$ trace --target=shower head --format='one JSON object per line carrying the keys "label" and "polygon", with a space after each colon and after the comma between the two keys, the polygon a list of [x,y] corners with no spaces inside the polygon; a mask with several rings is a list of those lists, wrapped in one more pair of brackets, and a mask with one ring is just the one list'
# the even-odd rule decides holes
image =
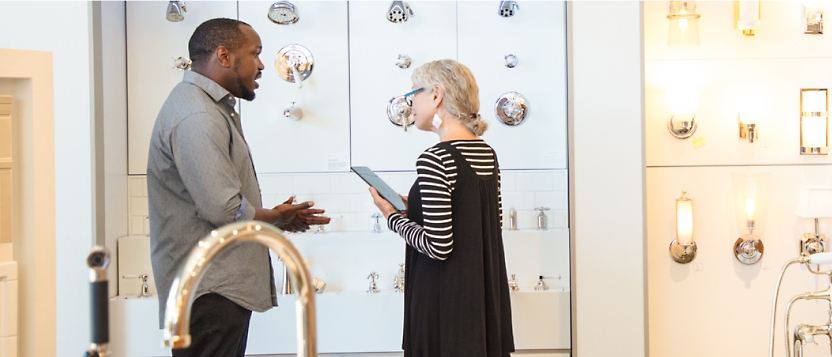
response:
{"label": "shower head", "polygon": [[284,25],[294,24],[298,21],[299,17],[298,12],[294,5],[287,1],[280,1],[272,4],[269,10],[268,14],[268,18],[273,22],[277,24]]}
{"label": "shower head", "polygon": [[395,23],[399,23],[406,22],[413,14],[409,4],[405,3],[401,1],[393,1],[388,11],[387,15],[387,19],[391,22]]}
{"label": "shower head", "polygon": [[500,16],[505,18],[514,16],[516,11],[519,10],[519,6],[516,1],[501,1],[500,5],[499,14]]}
{"label": "shower head", "polygon": [[183,21],[184,17],[183,13],[186,12],[185,1],[170,1],[167,9],[166,16],[166,20],[173,22],[178,22]]}

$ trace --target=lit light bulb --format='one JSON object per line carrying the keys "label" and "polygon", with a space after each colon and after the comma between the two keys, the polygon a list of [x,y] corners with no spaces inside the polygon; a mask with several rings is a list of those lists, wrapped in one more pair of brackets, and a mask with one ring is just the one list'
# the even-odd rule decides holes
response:
{"label": "lit light bulb", "polygon": [[[681,18],[678,22],[678,26],[681,31],[684,32],[687,30],[688,26],[688,20],[685,18]],[[681,15],[687,14],[688,13],[684,10],[683,10],[678,13]]]}
{"label": "lit light bulb", "polygon": [[747,219],[748,221],[752,221],[754,220],[755,208],[755,202],[754,198],[750,197],[748,198],[747,198],[745,203],[746,207]]}

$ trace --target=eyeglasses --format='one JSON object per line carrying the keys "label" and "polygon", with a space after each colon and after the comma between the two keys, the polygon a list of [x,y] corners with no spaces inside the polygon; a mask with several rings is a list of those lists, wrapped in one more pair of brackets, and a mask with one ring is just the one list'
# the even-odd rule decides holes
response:
{"label": "eyeglasses", "polygon": [[406,93],[401,96],[407,101],[408,106],[412,105],[412,100],[413,96],[418,93],[423,91],[426,89],[423,87],[416,89]]}

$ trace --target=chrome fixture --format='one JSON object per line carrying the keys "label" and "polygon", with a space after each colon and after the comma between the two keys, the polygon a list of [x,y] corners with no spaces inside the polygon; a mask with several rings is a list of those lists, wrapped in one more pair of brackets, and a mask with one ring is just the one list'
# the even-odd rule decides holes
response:
{"label": "chrome fixture", "polygon": [[539,276],[539,280],[537,285],[534,289],[534,290],[539,291],[544,291],[549,289],[549,287],[545,284],[544,280],[544,276]]}
{"label": "chrome fixture", "polygon": [[508,68],[514,68],[516,67],[518,63],[518,59],[516,55],[512,54],[508,54],[504,56],[504,65]]}
{"label": "chrome fixture", "polygon": [[538,215],[538,230],[546,230],[548,229],[547,224],[547,217],[544,212],[545,211],[550,209],[547,207],[539,207],[534,209],[540,211]]}
{"label": "chrome fixture", "polygon": [[511,274],[511,279],[508,280],[509,293],[514,292],[520,290],[516,281],[516,277],[515,274]]}
{"label": "chrome fixture", "polygon": [[301,109],[299,108],[295,108],[295,103],[297,102],[291,102],[291,106],[283,111],[283,116],[288,119],[296,121],[301,119],[303,117],[303,113]]}
{"label": "chrome fixture", "polygon": [[404,292],[405,286],[405,274],[404,263],[400,263],[399,266],[399,270],[397,274],[394,279],[394,290],[401,293]]}
{"label": "chrome fixture", "polygon": [[368,275],[367,279],[372,279],[371,282],[370,286],[367,292],[367,293],[372,294],[380,292],[377,288],[376,284],[375,279],[379,278],[378,274],[374,272],[372,272]]}
{"label": "chrome fixture", "polygon": [[501,1],[499,11],[499,16],[506,18],[514,16],[516,11],[519,10],[519,6],[516,1]]}
{"label": "chrome fixture", "polygon": [[273,22],[280,25],[288,25],[296,23],[299,19],[298,11],[293,3],[286,1],[279,1],[272,4],[268,12],[268,18]]}
{"label": "chrome fixture", "polygon": [[390,99],[387,106],[387,115],[390,122],[397,126],[403,127],[404,131],[407,132],[407,127],[413,125],[415,121],[412,115],[411,106],[412,100],[404,95],[400,95]]}
{"label": "chrome fixture", "polygon": [[801,100],[800,105],[801,109],[800,130],[800,155],[828,155],[828,89],[823,89],[801,89]]}
{"label": "chrome fixture", "polygon": [[692,200],[687,197],[686,191],[682,191],[682,196],[676,199],[676,238],[672,240],[669,248],[671,256],[675,262],[682,264],[686,264],[692,261],[695,257],[697,251],[697,247],[693,238],[693,217]]}
{"label": "chrome fixture", "polygon": [[326,282],[317,278],[313,278],[313,284],[314,290],[316,294],[320,294],[323,293],[326,287]]}
{"label": "chrome fixture", "polygon": [[375,219],[375,221],[373,225],[372,233],[380,233],[382,232],[381,227],[380,218],[383,217],[380,213],[375,213],[370,217]]}
{"label": "chrome fixture", "polygon": [[682,139],[686,139],[692,136],[697,129],[697,125],[695,113],[698,107],[701,93],[697,90],[682,89],[667,90],[666,96],[672,115],[668,122],[668,129],[675,138]]}
{"label": "chrome fixture", "polygon": [[669,26],[668,45],[700,45],[698,29],[698,20],[701,16],[696,13],[696,1],[669,1],[667,18],[669,19]]}
{"label": "chrome fixture", "polygon": [[407,55],[399,54],[396,62],[396,66],[402,69],[406,69],[410,67],[412,63],[412,59],[408,56]]}
{"label": "chrome fixture", "polygon": [[818,35],[823,34],[823,23],[824,11],[823,7],[818,4],[803,4],[803,33],[806,34]]}
{"label": "chrome fixture", "polygon": [[297,318],[297,356],[317,357],[316,324],[316,316],[315,299],[311,275],[302,255],[288,239],[283,235],[281,230],[269,224],[256,221],[248,221],[229,224],[213,231],[199,242],[198,246],[193,249],[172,285],[170,294],[167,300],[164,327],[164,346],[176,349],[187,348],[192,343],[189,331],[191,307],[200,281],[213,259],[223,251],[239,242],[257,242],[274,250],[291,272],[291,276],[299,287],[299,295],[296,300]]}
{"label": "chrome fixture", "polygon": [[755,174],[743,174],[733,173],[732,178],[733,193],[739,233],[747,229],[748,233],[740,236],[734,243],[733,253],[741,263],[749,265],[758,262],[764,253],[764,247],[760,234],[755,234],[755,230],[760,230],[760,219],[765,217],[765,210],[768,204],[767,200],[769,173]]}
{"label": "chrome fixture", "polygon": [[529,107],[527,99],[519,93],[515,92],[507,92],[500,96],[495,103],[495,115],[501,123],[511,126],[515,126],[519,125],[527,119],[529,114]]}
{"label": "chrome fixture", "polygon": [[181,70],[181,71],[190,70],[192,66],[192,61],[186,57],[181,56],[177,58],[173,58],[174,62],[173,68]]}
{"label": "chrome fixture", "polygon": [[326,232],[324,228],[324,225],[318,225],[316,230],[315,233],[316,234],[326,234]]}
{"label": "chrome fixture", "polygon": [[94,246],[87,257],[87,264],[89,268],[91,287],[91,340],[90,349],[86,351],[86,357],[109,357],[110,353],[108,349],[109,339],[109,301],[108,282],[106,272],[110,259],[110,253],[107,248],[99,246]]}
{"label": "chrome fixture", "polygon": [[515,209],[511,207],[509,214],[509,230],[513,231],[518,229],[517,226],[517,213]]}
{"label": "chrome fixture", "polygon": [[413,12],[408,3],[400,1],[393,1],[391,4],[386,16],[389,21],[395,23],[400,23],[408,21],[410,17],[414,16]]}
{"label": "chrome fixture", "polygon": [[307,79],[311,75],[314,65],[314,59],[310,51],[306,48],[300,45],[295,44],[291,44],[280,49],[276,57],[275,66],[278,73],[281,78],[288,82],[293,82],[297,84],[298,88],[302,88],[302,82]]}
{"label": "chrome fixture", "polygon": [[748,36],[755,36],[754,30],[759,30],[761,26],[760,15],[760,0],[742,0],[740,1],[734,1],[734,28],[742,31],[743,35]]}
{"label": "chrome fixture", "polygon": [[183,13],[187,11],[186,6],[184,1],[169,1],[166,14],[166,19],[171,22],[179,22],[184,20],[184,16]]}
{"label": "chrome fixture", "polygon": [[801,257],[824,252],[826,248],[827,239],[820,231],[819,218],[832,218],[832,188],[828,187],[806,187],[801,189],[798,203],[798,207],[795,213],[798,217],[805,218],[814,219],[814,233],[807,233],[802,236],[800,244],[800,251]]}
{"label": "chrome fixture", "polygon": [[738,113],[739,131],[740,129],[739,137],[743,139],[748,139],[748,143],[753,143],[759,138],[759,134],[757,126],[756,119],[752,119],[746,118],[745,123],[741,117],[740,113]]}
{"label": "chrome fixture", "polygon": [[141,290],[137,297],[141,298],[152,297],[149,293],[149,286],[147,282],[149,277],[147,274],[142,274],[140,275],[124,275],[123,278],[126,279],[141,279],[142,281]]}
{"label": "chrome fixture", "polygon": [[283,263],[282,271],[282,275],[281,294],[284,295],[290,295],[294,294],[294,290],[289,274],[289,269],[287,269],[287,264],[283,261],[281,257],[277,259]]}

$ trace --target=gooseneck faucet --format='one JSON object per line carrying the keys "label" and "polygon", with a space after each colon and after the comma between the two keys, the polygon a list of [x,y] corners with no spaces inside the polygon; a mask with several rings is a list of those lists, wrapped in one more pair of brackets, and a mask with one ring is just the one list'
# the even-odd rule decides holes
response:
{"label": "gooseneck faucet", "polygon": [[164,346],[176,349],[188,348],[192,342],[189,331],[191,308],[197,288],[205,272],[213,259],[224,250],[238,242],[255,242],[266,246],[275,251],[284,263],[297,287],[298,297],[296,301],[297,315],[297,356],[317,357],[315,299],[312,278],[306,263],[298,250],[283,234],[281,230],[272,225],[256,221],[229,224],[214,231],[199,242],[198,246],[193,249],[173,283],[167,300],[164,327]]}

